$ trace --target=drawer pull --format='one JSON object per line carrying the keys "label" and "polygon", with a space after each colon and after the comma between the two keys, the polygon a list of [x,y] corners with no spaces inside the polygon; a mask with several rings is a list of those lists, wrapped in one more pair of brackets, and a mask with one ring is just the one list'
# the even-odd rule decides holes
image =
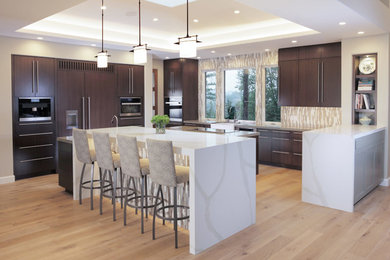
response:
{"label": "drawer pull", "polygon": [[19,126],[23,126],[38,125],[50,125],[54,123],[51,122],[44,122],[40,123],[20,123]]}
{"label": "drawer pull", "polygon": [[301,132],[293,132],[293,134],[299,135],[303,135],[302,134]]}
{"label": "drawer pull", "polygon": [[285,155],[291,154],[289,152],[277,151],[271,151],[274,153],[283,154],[287,154]]}
{"label": "drawer pull", "polygon": [[45,144],[41,145],[27,146],[19,147],[19,149],[28,149],[33,148],[46,147],[53,146],[53,144]]}
{"label": "drawer pull", "polygon": [[131,117],[127,118],[120,118],[120,120],[132,120],[141,119],[144,117]]}
{"label": "drawer pull", "polygon": [[297,139],[293,139],[294,142],[302,142],[302,140]]}
{"label": "drawer pull", "polygon": [[264,139],[269,139],[270,137],[263,136],[259,136],[259,138]]}
{"label": "drawer pull", "polygon": [[270,132],[270,130],[267,130],[257,129],[257,131],[262,132]]}
{"label": "drawer pull", "polygon": [[25,134],[21,134],[19,135],[20,137],[31,136],[47,135],[51,135],[54,133],[52,132],[42,132],[44,133],[39,133]]}
{"label": "drawer pull", "polygon": [[274,133],[279,133],[286,134],[290,134],[290,132],[284,131],[274,131]]}
{"label": "drawer pull", "polygon": [[298,153],[293,153],[293,155],[300,156],[302,156],[302,154]]}
{"label": "drawer pull", "polygon": [[34,161],[38,161],[50,159],[51,159],[55,158],[51,156],[52,157],[43,157],[34,159],[24,160],[20,161],[20,163],[30,162]]}
{"label": "drawer pull", "polygon": [[273,137],[273,139],[278,140],[288,141],[291,139],[285,138],[279,138]]}

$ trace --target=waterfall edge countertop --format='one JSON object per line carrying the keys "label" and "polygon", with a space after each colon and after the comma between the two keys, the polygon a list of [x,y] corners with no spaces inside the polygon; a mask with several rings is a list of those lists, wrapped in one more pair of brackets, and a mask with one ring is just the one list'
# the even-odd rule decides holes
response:
{"label": "waterfall edge countertop", "polygon": [[[99,132],[107,133],[113,138],[119,134],[136,137],[139,142],[145,142],[147,138],[172,141],[173,145],[181,150],[180,154],[187,157],[190,171],[189,196],[190,217],[189,226],[189,250],[191,254],[197,254],[242,230],[256,223],[256,142],[255,138],[240,137],[233,134],[221,134],[171,130],[167,129],[165,134],[156,134],[154,128],[134,127],[120,127],[88,130],[88,133]],[[82,165],[77,158],[73,148],[73,177],[74,191],[79,183]],[[78,193],[74,192],[73,199],[78,200]],[[94,175],[98,177],[98,170],[96,166]],[[88,191],[82,195],[89,198]]]}
{"label": "waterfall edge countertop", "polygon": [[383,126],[369,125],[368,126],[362,125],[340,125],[338,126],[330,127],[312,130],[305,133],[308,134],[321,134],[334,135],[338,135],[349,136],[354,138],[358,138],[369,135],[373,133],[381,131],[387,128]]}

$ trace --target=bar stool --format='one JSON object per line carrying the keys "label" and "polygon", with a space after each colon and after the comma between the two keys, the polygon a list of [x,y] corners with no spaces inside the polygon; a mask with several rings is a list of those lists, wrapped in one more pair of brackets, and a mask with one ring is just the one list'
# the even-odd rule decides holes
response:
{"label": "bar stool", "polygon": [[[148,209],[154,207],[153,202],[150,206],[147,201],[154,198],[152,197],[154,196],[148,195],[147,188],[147,175],[149,175],[149,159],[140,159],[138,149],[137,140],[135,137],[131,137],[119,135],[117,137],[120,156],[121,162],[121,170],[123,174],[128,176],[128,182],[126,188],[126,193],[124,207],[124,225],[126,225],[127,216],[126,213],[127,206],[137,209],[141,209],[141,233],[144,234],[144,210],[145,208],[146,218],[148,217]],[[136,180],[141,181],[140,192],[139,196],[136,186]],[[133,181],[133,189],[130,188],[131,184],[131,181]],[[133,191],[133,193],[129,195],[129,191]],[[138,200],[140,200],[140,206],[138,206]],[[135,202],[137,204],[131,204],[131,202]]]}
{"label": "bar stool", "polygon": [[[95,147],[97,161],[100,171],[104,171],[101,179],[100,206],[100,214],[102,214],[102,202],[103,196],[107,197],[112,199],[113,211],[113,221],[116,221],[116,199],[119,198],[121,199],[121,207],[123,207],[123,178],[122,174],[120,170],[120,158],[119,154],[111,151],[111,145],[109,135],[108,133],[93,132],[93,139]],[[105,182],[107,171],[109,177],[109,181],[111,188],[105,189],[101,183]],[[117,187],[118,169],[120,173],[120,185],[121,186]],[[121,191],[121,195],[117,195],[117,191],[118,187]],[[111,190],[111,195],[107,194]]]}
{"label": "bar stool", "polygon": [[[94,168],[96,160],[96,155],[95,150],[90,148],[88,139],[87,132],[84,130],[73,128],[72,132],[73,136],[73,141],[75,146],[77,159],[83,163],[80,179],[79,188],[79,204],[82,205],[82,189],[90,189],[90,196],[91,210],[93,210],[93,189],[100,189],[101,177],[101,174],[99,179],[94,179]],[[91,180],[83,181],[84,176],[85,168],[87,164],[91,164]],[[99,183],[99,185],[94,185],[94,183]]]}
{"label": "bar stool", "polygon": [[[175,248],[178,248],[177,225],[178,220],[182,220],[189,219],[189,216],[178,217],[177,212],[177,208],[185,209],[189,209],[189,206],[177,205],[177,185],[189,182],[189,167],[175,165],[174,158],[173,147],[171,141],[165,141],[146,139],[149,161],[150,176],[153,183],[157,184],[158,188],[156,198],[160,193],[162,202],[161,207],[158,207],[157,198],[154,204],[153,225],[153,241],[155,238],[155,218],[157,217],[163,219],[163,223],[167,220],[174,222],[175,238]],[[174,201],[174,204],[165,206],[163,200],[162,185],[169,188],[173,187],[174,191],[173,197]],[[173,209],[174,217],[165,217],[165,209]],[[163,215],[158,214],[162,210]]]}

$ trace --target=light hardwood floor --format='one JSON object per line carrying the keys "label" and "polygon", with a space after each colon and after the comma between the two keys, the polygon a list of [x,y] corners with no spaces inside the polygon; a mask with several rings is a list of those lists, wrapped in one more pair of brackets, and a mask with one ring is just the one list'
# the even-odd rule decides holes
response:
{"label": "light hardwood floor", "polygon": [[[268,166],[260,166],[260,174],[257,178],[257,209],[256,224],[237,234],[199,255],[193,256],[188,253],[188,234],[180,231],[179,240],[179,249],[174,249],[174,234],[170,227],[157,224],[157,240],[151,240],[151,220],[146,220],[146,234],[140,235],[140,217],[131,211],[128,217],[128,226],[124,227],[122,221],[123,211],[119,210],[118,220],[113,222],[110,202],[106,199],[104,203],[104,214],[100,217],[98,207],[93,211],[89,211],[89,199],[84,200],[82,207],[57,185],[57,174],[19,181],[11,184],[0,185],[0,259],[178,259],[376,259],[390,259],[390,188],[379,187],[360,202],[355,208],[355,213],[347,213],[316,206],[301,202],[301,172]],[[99,205],[97,196],[94,204]]]}

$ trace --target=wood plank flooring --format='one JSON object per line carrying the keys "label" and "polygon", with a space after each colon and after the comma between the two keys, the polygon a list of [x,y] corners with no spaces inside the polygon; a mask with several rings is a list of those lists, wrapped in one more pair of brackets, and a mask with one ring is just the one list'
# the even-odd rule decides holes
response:
{"label": "wood plank flooring", "polygon": [[[299,171],[260,165],[260,173],[257,177],[257,209],[256,224],[237,234],[197,256],[190,256],[188,247],[189,241],[187,232],[181,231],[179,237],[179,249],[174,249],[174,233],[170,226],[157,225],[157,239],[153,241],[151,237],[151,218],[145,222],[145,234],[140,234],[140,216],[130,210],[128,216],[128,225],[124,228],[122,210],[118,210],[117,221],[112,222],[112,209],[108,198],[104,202],[104,213],[100,217],[98,207],[93,211],[89,210],[89,199],[85,199],[81,206],[58,186],[58,175],[52,175],[34,178],[0,186],[0,259],[163,259],[333,259],[390,259],[390,188],[378,187],[357,205],[353,214],[316,206],[301,202],[301,172]],[[94,205],[98,206],[98,196]]]}

